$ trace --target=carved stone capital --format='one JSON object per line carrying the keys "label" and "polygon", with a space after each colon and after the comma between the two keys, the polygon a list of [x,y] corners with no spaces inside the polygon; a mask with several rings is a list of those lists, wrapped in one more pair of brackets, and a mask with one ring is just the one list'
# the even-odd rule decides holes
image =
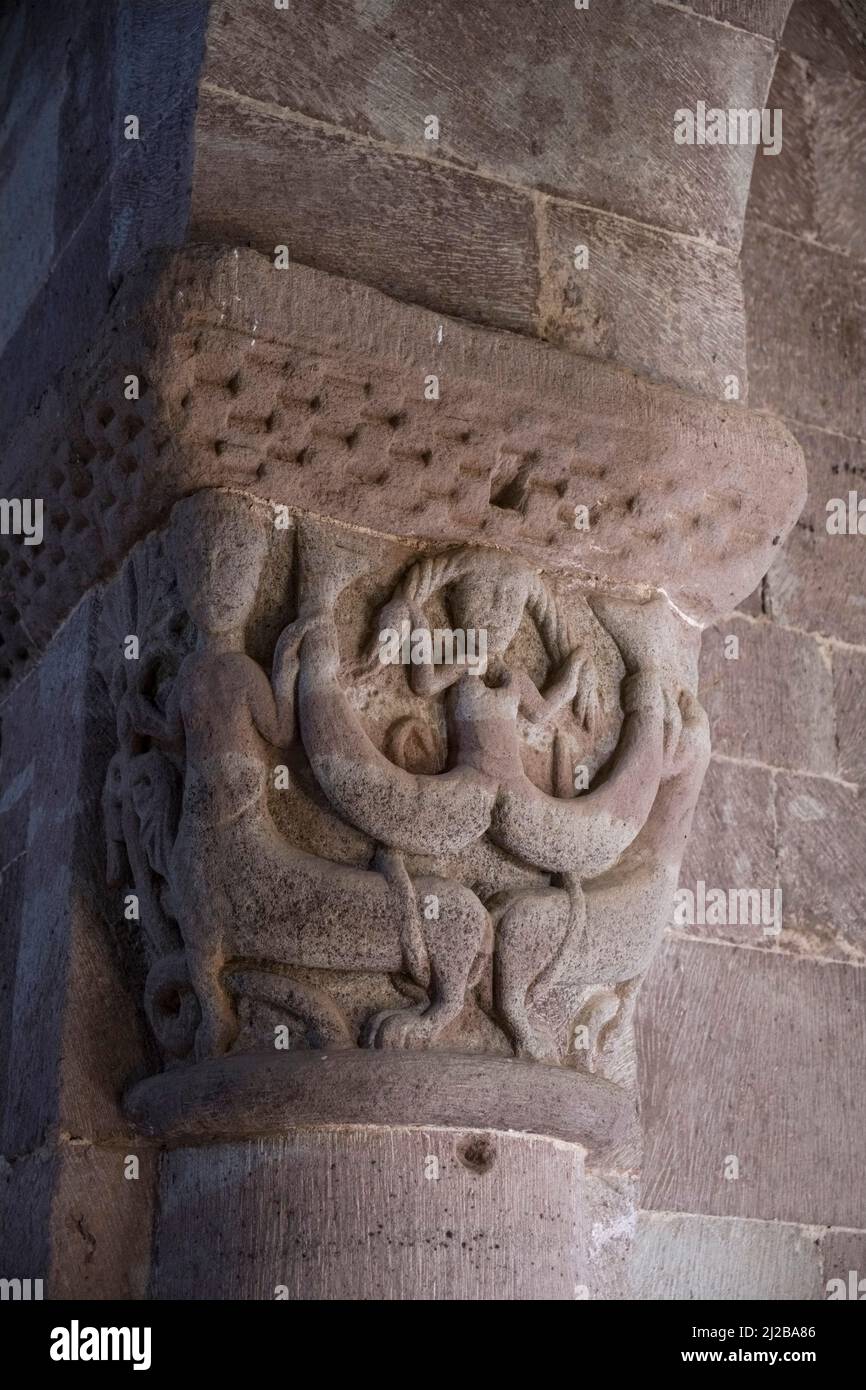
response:
{"label": "carved stone capital", "polygon": [[118,307],[114,334],[80,374],[82,432],[70,470],[84,519],[97,462],[116,496],[111,549],[121,568],[105,592],[98,663],[117,726],[103,797],[108,869],[117,891],[134,893],[147,965],[144,1005],[164,1066],[126,1094],[126,1112],[144,1132],[174,1141],[282,1135],[290,1126],[383,1125],[514,1130],[575,1144],[597,1170],[631,1172],[636,1166],[632,1016],[637,992],[664,930],[709,752],[709,729],[696,692],[700,628],[751,592],[800,509],[804,477],[798,447],[776,422],[679,393],[515,337],[463,326],[298,266],[282,273],[253,252],[187,252],[165,267],[156,300],[137,302],[133,285]]}
{"label": "carved stone capital", "polygon": [[660,597],[639,602],[558,587],[521,557],[483,547],[416,548],[318,518],[293,518],[242,493],[207,489],[175,505],[169,528],[138,546],[105,603],[100,666],[115,707],[118,741],[106,778],[105,811],[110,864],[119,884],[132,877],[152,960],[146,994],[149,1021],[166,1054],[192,1065],[258,1051],[271,1060],[275,1049],[417,1049],[528,1059],[586,1074],[617,1075],[637,987],[665,922],[692,811],[709,752],[706,721],[693,695],[697,634]]}
{"label": "carved stone capital", "polygon": [[89,448],[114,475],[124,542],[149,529],[173,493],[203,488],[174,505],[168,527],[137,546],[107,598],[101,668],[116,708],[118,744],[105,789],[112,871],[128,868],[143,906],[142,930],[152,955],[145,1005],[165,1054],[193,1063],[274,1045],[274,1018],[284,1018],[294,1047],[422,1049],[534,1059],[582,1073],[618,1073],[634,995],[664,924],[708,750],[708,731],[694,691],[700,625],[750,591],[798,510],[802,480],[797,447],[775,422],[650,386],[619,370],[448,321],[298,266],[282,274],[254,252],[186,252],[166,268],[156,300],[137,303],[134,283],[118,310],[114,333],[81,375],[89,394],[83,413]]}

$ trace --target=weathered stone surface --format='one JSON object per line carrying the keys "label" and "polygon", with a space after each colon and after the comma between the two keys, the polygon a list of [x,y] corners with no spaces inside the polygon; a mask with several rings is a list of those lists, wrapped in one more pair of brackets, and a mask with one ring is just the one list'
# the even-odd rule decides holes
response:
{"label": "weathered stone surface", "polygon": [[[435,343],[440,319],[388,301],[370,291],[296,267],[286,275],[249,252],[188,261],[191,272],[175,342],[222,317],[227,336],[200,335],[179,379],[165,379],[166,421],[202,462],[207,447],[223,459],[223,481],[243,481],[277,501],[417,538],[479,539],[519,551],[553,568],[644,586],[657,581],[687,613],[715,611],[762,569],[773,550],[767,531],[782,535],[801,504],[801,465],[786,433],[772,422],[640,383],[629,372],[449,322],[441,346]],[[270,336],[317,353],[318,360],[287,359],[264,341]],[[625,553],[634,523],[652,551],[632,567]],[[442,405],[422,398],[426,372],[438,369]],[[417,482],[426,447],[431,453],[436,489]],[[575,527],[575,505],[587,506],[590,530]],[[228,381],[201,380],[218,362]],[[256,323],[264,340],[254,348]],[[700,576],[694,561],[700,544]]]}
{"label": "weathered stone surface", "polygon": [[5,496],[15,496],[14,481],[22,460],[13,431],[52,380],[80,355],[87,352],[103,324],[111,296],[109,280],[110,192],[104,188],[53,265],[51,276],[23,314],[0,360],[0,437],[4,442],[2,469]]}
{"label": "weathered stone surface", "polygon": [[380,1126],[421,1124],[456,1129],[470,1126],[535,1134],[582,1146],[592,1163],[627,1169],[638,1161],[634,1112],[630,1100],[602,1078],[551,1067],[537,1068],[505,1058],[467,1054],[378,1053],[345,1048],[339,1049],[242,1054],[140,1083],[127,1097],[126,1110],[144,1133],[177,1142],[213,1139],[231,1132],[250,1137],[277,1137],[292,1128],[340,1124]]}
{"label": "weathered stone surface", "polygon": [[99,727],[88,704],[89,641],[94,602],[82,604],[53,645],[27,689],[28,712],[40,735],[33,764],[27,854],[21,857],[20,897],[14,919],[18,938],[12,995],[7,1013],[8,1069],[4,1074],[2,1152],[12,1155],[32,1152],[61,1130],[86,1139],[102,1133],[123,1133],[126,1128],[116,1104],[125,1079],[142,1063],[141,1037],[136,1038],[136,1012],[105,925],[122,917],[122,899],[116,894],[113,905],[104,886],[105,866],[102,851],[93,838],[106,759],[100,755]]}
{"label": "weathered stone surface", "polygon": [[[88,586],[118,563],[135,540],[161,522],[177,496],[208,484],[239,486],[293,508],[317,512],[385,534],[506,546],[537,565],[647,596],[657,589],[694,620],[731,608],[753,586],[802,505],[802,460],[788,433],[773,421],[640,381],[623,369],[457,323],[390,301],[372,290],[295,265],[283,272],[253,252],[197,250],[169,260],[155,299],[148,265],[116,301],[116,318],[89,360],[66,384],[67,415],[49,400],[46,430],[32,418],[15,439],[18,495],[51,497],[43,546],[19,548],[6,574],[17,614],[4,633],[9,650],[43,642]],[[140,400],[125,398],[127,373],[140,379]],[[439,378],[440,399],[425,399],[425,379]]]}
{"label": "weathered stone surface", "polygon": [[779,55],[767,101],[769,108],[783,111],[783,135],[781,151],[776,156],[756,158],[749,199],[748,218],[759,220],[797,237],[815,239],[817,223],[814,146],[818,133],[810,117],[814,109],[810,104],[815,84],[814,75],[794,56],[783,50]]}
{"label": "weathered stone surface", "polygon": [[[594,1276],[587,1250],[594,1217],[584,1186],[582,1152],[578,1147],[498,1131],[341,1128],[296,1133],[286,1138],[171,1151],[164,1160],[152,1296],[163,1299],[415,1299],[456,1300],[573,1299],[586,1296]],[[289,1192],[290,1199],[274,1201],[274,1194]]]}
{"label": "weathered stone surface", "polygon": [[[706,23],[679,9],[615,0],[578,12],[556,0],[528,0],[523,4],[468,9],[457,0],[381,7],[367,3],[349,8],[336,0],[282,12],[266,5],[252,11],[239,0],[223,0],[212,9],[203,84],[230,89],[260,102],[340,126],[413,152],[485,169],[509,183],[551,192],[650,224],[705,237],[737,249],[755,149],[736,145],[705,150],[673,143],[673,112],[710,98],[723,107],[762,107],[771,72],[774,49],[762,39]],[[346,149],[341,166],[333,165],[331,194],[342,218],[355,212],[355,198],[350,187],[358,162]],[[212,164],[196,170],[195,203],[215,204]],[[430,113],[440,117],[440,141],[424,140],[424,120]],[[385,204],[391,228],[403,192],[393,189]],[[713,157],[713,175],[707,178],[707,156]],[[208,116],[199,116],[199,130],[207,130]]]}
{"label": "weathered stone surface", "polygon": [[[737,375],[741,401],[747,398],[744,309],[738,268],[732,255],[602,214],[545,201],[542,246],[543,284],[539,333],[549,341],[590,357],[615,361],[652,380],[668,381],[722,401],[726,376]],[[575,247],[588,248],[587,268],[575,268]]]}
{"label": "weathered stone surface", "polygon": [[106,67],[111,65],[115,15],[86,0],[73,18],[66,7],[53,5],[50,19],[25,5],[9,5],[3,27],[4,77],[8,72],[8,86],[4,83],[3,127],[0,136],[0,166],[2,170],[2,215],[9,277],[0,318],[0,341],[4,346],[99,195],[110,164],[112,143],[111,88],[102,78]]}
{"label": "weathered stone surface", "polygon": [[865,537],[854,534],[827,534],[828,502],[837,498],[847,503],[852,490],[860,498],[866,497],[866,445],[859,441],[823,431],[796,426],[795,432],[805,454],[808,477],[808,492],[804,509],[765,581],[771,617],[783,623],[866,647],[866,564],[864,560]]}
{"label": "weathered stone surface", "polygon": [[866,81],[844,82],[821,75],[816,78],[814,100],[817,111],[815,118],[815,159],[817,194],[817,222],[819,239],[828,246],[839,249],[862,262],[866,259],[866,228],[862,209],[866,203]]}
{"label": "weathered stone surface", "polygon": [[[92,604],[86,604],[68,625],[40,670],[27,683],[32,718],[44,717],[43,736],[30,773],[39,794],[32,799],[28,830],[34,853],[25,856],[20,909],[16,914],[19,938],[8,1024],[9,1057],[4,1088],[0,1148],[6,1154],[23,1154],[45,1143],[52,1123],[58,1125],[56,1069],[62,1046],[62,1006],[69,946],[66,928],[70,906],[70,866],[75,829],[75,804],[68,791],[78,780],[83,732],[88,633]],[[62,708],[64,720],[56,718]]]}
{"label": "weathered stone surface", "polygon": [[[829,1229],[822,1234],[821,1243],[823,1285],[822,1296],[828,1298],[831,1293],[838,1297],[843,1291],[837,1286],[827,1288],[831,1280],[842,1280],[848,1299],[852,1294],[852,1286],[856,1291],[857,1301],[862,1301],[866,1292],[866,1286],[860,1282],[866,1278],[866,1230],[845,1231]],[[851,1279],[852,1271],[855,1277]]]}
{"label": "weathered stone surface", "polygon": [[[57,1299],[139,1299],[145,1297],[149,1270],[156,1155],[146,1149],[104,1150],[81,1143],[63,1143],[55,1150],[20,1158],[11,1164],[0,1158],[0,1266],[4,1277],[43,1279],[43,1297]],[[134,1171],[129,1158],[138,1158],[137,1177],[126,1176]]]}
{"label": "weathered stone surface", "polygon": [[[204,52],[204,34],[209,9],[208,0],[177,0],[169,5],[153,5],[144,0],[136,0],[119,8],[116,18],[115,87],[115,161],[111,185],[111,274],[113,282],[133,266],[151,246],[181,245],[187,236],[194,149],[192,134],[198,96],[197,85]],[[123,118],[128,112],[139,116],[140,140],[131,142],[123,138]]]}
{"label": "weathered stone surface", "polygon": [[764,589],[766,577],[759,583],[749,596],[740,603],[737,610],[750,616],[757,617],[765,616],[764,605]]}
{"label": "weathered stone surface", "polygon": [[[701,658],[701,693],[712,722],[715,751],[732,757],[748,759],[776,767],[798,768],[833,774],[836,766],[832,715],[832,675],[819,643],[814,638],[765,622],[757,623],[734,617],[704,633]],[[725,655],[727,638],[737,638],[739,655],[731,659]],[[785,708],[785,719],[780,718],[780,709]]]}
{"label": "weathered stone surface", "polygon": [[252,246],[272,257],[276,246],[287,245],[294,260],[331,273],[344,274],[350,265],[353,279],[443,313],[523,332],[532,330],[537,300],[535,214],[530,196],[460,170],[409,157],[302,124],[290,123],[271,112],[205,87],[200,91],[190,232],[195,240]]}
{"label": "weathered stone surface", "polygon": [[[57,252],[71,241],[96,200],[103,194],[122,137],[117,125],[112,84],[105,80],[105,72],[115,70],[118,15],[114,12],[107,14],[95,0],[86,0],[74,18],[55,5],[49,23],[40,25],[40,31],[59,28],[65,37],[63,70],[56,80],[63,103],[56,132],[57,182],[47,198],[54,217]],[[33,37],[36,52],[29,55],[28,69],[38,54],[40,67],[44,31]],[[141,8],[140,0],[134,0],[133,8]]]}
{"label": "weathered stone surface", "polygon": [[[6,445],[8,432],[39,399],[55,375],[94,340],[116,287],[116,276],[148,247],[182,242],[187,220],[192,122],[208,5],[205,0],[179,0],[168,7],[137,0],[108,9],[96,0],[82,0],[73,10],[57,2],[35,8],[21,2],[8,6],[2,41],[8,92],[0,135],[0,164],[5,198],[8,283],[0,316],[0,339],[5,349],[0,372],[0,435]],[[142,126],[140,142],[124,139],[124,117],[138,114]],[[16,463],[7,446],[2,459],[4,486]]]}
{"label": "weathered stone surface", "polygon": [[820,954],[864,961],[866,954],[866,916],[863,904],[863,865],[866,860],[866,810],[862,794],[824,778],[778,778],[777,813],[779,848],[779,869],[783,893],[785,917],[789,926],[810,934]]}
{"label": "weathered stone surface", "polygon": [[862,211],[866,197],[866,83],[813,72],[798,58],[781,53],[768,103],[784,111],[783,149],[777,157],[756,160],[748,214],[802,238],[862,260],[866,258],[866,233]]}
{"label": "weathered stone surface", "polygon": [[[53,87],[62,80],[64,64],[67,56],[66,46],[71,26],[71,16],[60,6],[55,6],[58,20],[63,15],[68,23],[46,26],[28,5],[6,5],[0,20],[0,35],[2,39],[4,56],[4,144],[7,133],[11,136],[16,127],[19,135],[24,131],[27,119],[51,95]],[[39,62],[33,61],[38,52]]]}
{"label": "weathered stone surface", "polygon": [[[713,759],[710,763],[683,862],[679,882],[681,888],[697,894],[699,882],[703,882],[706,890],[717,888],[726,892],[748,888],[773,890],[776,882],[773,780],[768,769]],[[776,937],[765,935],[760,923],[702,925],[671,919],[677,930],[698,937],[724,939],[751,946],[772,944]]]}
{"label": "weathered stone surface", "polygon": [[[144,1299],[149,1279],[158,1154],[131,1142],[128,1149],[101,1149],[87,1145],[65,1150],[52,1207],[52,1254],[47,1293],[54,1299]],[[130,1159],[138,1161],[134,1169]]]}
{"label": "weathered stone surface", "polygon": [[26,856],[22,853],[0,873],[0,921],[3,925],[0,935],[0,1076],[5,1094],[9,1050],[12,1037],[11,1028],[14,1006],[14,989],[20,934],[21,896],[25,880]]}
{"label": "weathered stone surface", "polygon": [[794,239],[766,226],[748,225],[743,248],[743,273],[747,291],[747,319],[749,343],[750,402],[754,408],[765,408],[789,419],[866,438],[866,401],[860,386],[866,370],[866,265]]}
{"label": "weathered stone surface", "polygon": [[2,731],[2,747],[0,751],[0,873],[27,849],[29,816],[38,731],[34,726],[30,702],[38,684],[32,672],[4,704],[0,716]]}
{"label": "weathered stone surface", "polygon": [[857,1],[837,3],[832,0],[794,0],[784,32],[784,47],[797,54],[816,67],[826,71],[866,80],[866,51],[862,39],[864,27],[861,21],[859,34],[853,18]]}
{"label": "weathered stone surface", "polygon": [[863,694],[866,689],[866,652],[843,648],[834,648],[832,657],[834,682],[836,744],[838,749],[838,774],[847,780],[866,785],[866,701]]}
{"label": "weathered stone surface", "polygon": [[779,39],[785,29],[786,21],[791,8],[791,0],[690,0],[685,8],[723,23],[748,30],[775,40]]}
{"label": "weathered stone surface", "polygon": [[0,310],[0,345],[5,346],[41,286],[54,255],[53,195],[56,176],[56,153],[62,88],[58,86],[38,111],[20,140],[3,150],[3,180],[0,186],[0,216],[10,242],[6,252],[15,258],[18,274],[10,285]]}
{"label": "weathered stone surface", "polygon": [[[768,952],[679,940],[666,942],[639,997],[637,1020],[645,1146],[642,1205],[649,1209],[781,1220],[805,1224],[858,1225],[866,1202],[866,1175],[862,1162],[862,1136],[866,1115],[861,1060],[866,1031],[866,970],[850,966],[818,963]],[[726,1160],[738,1158],[739,1178],[725,1179]]]}
{"label": "weathered stone surface", "polygon": [[643,1300],[769,1300],[816,1300],[822,1296],[820,1244],[812,1233],[796,1225],[695,1215],[644,1212],[639,1215],[633,1258],[634,1297]]}
{"label": "weathered stone surface", "polygon": [[632,1297],[632,1247],[637,1221],[637,1181],[631,1174],[595,1172],[589,1165],[584,1173],[584,1194],[591,1220],[588,1247],[587,1275],[588,1295],[591,1300],[619,1300]]}
{"label": "weathered stone surface", "polygon": [[58,1154],[54,1151],[18,1158],[13,1163],[0,1156],[0,1267],[4,1271],[2,1277],[47,1280],[50,1267],[51,1237],[51,1204],[56,1185]]}

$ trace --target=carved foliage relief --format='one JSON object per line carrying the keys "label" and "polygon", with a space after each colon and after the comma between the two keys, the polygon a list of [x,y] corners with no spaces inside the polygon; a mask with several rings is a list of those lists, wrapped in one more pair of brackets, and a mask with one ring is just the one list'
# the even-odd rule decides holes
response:
{"label": "carved foliage relief", "polygon": [[706,720],[693,694],[693,633],[668,636],[673,618],[662,598],[640,605],[554,584],[527,562],[503,551],[471,546],[412,548],[307,517],[294,519],[244,495],[213,490],[176,503],[168,528],[137,547],[106,596],[99,664],[116,716],[117,739],[103,794],[108,873],[119,894],[134,893],[148,963],[145,1012],[167,1060],[193,1062],[229,1052],[272,1048],[279,1035],[292,1047],[432,1048],[511,1055],[625,1078],[634,996],[663,930],[709,749]]}

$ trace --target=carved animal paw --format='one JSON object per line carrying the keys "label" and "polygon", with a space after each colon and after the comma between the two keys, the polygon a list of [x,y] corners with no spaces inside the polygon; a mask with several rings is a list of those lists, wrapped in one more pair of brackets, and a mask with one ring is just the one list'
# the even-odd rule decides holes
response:
{"label": "carved animal paw", "polygon": [[371,1019],[365,1031],[369,1046],[381,1049],[420,1048],[428,1046],[442,1029],[442,1020],[436,1018],[435,1011],[423,1006],[413,1008],[385,1011]]}

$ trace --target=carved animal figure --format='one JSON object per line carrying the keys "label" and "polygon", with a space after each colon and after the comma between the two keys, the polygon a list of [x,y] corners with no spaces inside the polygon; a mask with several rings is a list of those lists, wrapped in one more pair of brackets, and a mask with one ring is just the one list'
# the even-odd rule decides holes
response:
{"label": "carved animal figure", "polygon": [[[599,700],[591,658],[556,614],[549,592],[529,567],[506,556],[468,549],[412,566],[393,599],[379,616],[379,626],[397,628],[407,615],[415,629],[429,627],[422,606],[439,588],[448,587],[458,626],[487,631],[488,663],[486,673],[460,666],[415,665],[409,668],[411,688],[421,696],[446,691],[451,748],[450,767],[439,775],[412,774],[396,766],[375,747],[341,685],[338,631],[333,617],[336,562],[322,556],[315,528],[308,523],[301,530],[301,573],[305,612],[299,619],[301,660],[298,693],[300,725],[304,747],[317,780],[338,813],[375,839],[406,852],[440,856],[456,853],[488,831],[502,787],[519,784],[523,774],[516,725],[518,711],[540,723],[574,699],[582,719],[592,725],[598,717]],[[560,668],[543,696],[525,672],[507,668],[503,658],[529,605]]]}
{"label": "carved animal figure", "polygon": [[[518,714],[541,725],[572,700],[579,717],[592,728],[597,722],[602,702],[589,646],[579,640],[538,575],[518,559],[468,548],[412,565],[379,617],[379,627],[429,627],[424,605],[439,589],[446,589],[455,626],[487,632],[488,667],[485,673],[456,666],[413,665],[407,669],[410,685],[419,696],[446,691],[452,766],[447,773],[423,777],[396,767],[375,748],[341,685],[338,635],[333,615],[337,566],[324,567],[313,527],[302,533],[301,569],[309,612],[299,623],[300,654],[299,707],[304,746],[317,779],[342,815],[386,843],[408,852],[455,853],[482,832],[519,861],[560,877],[561,887],[514,887],[489,902],[494,922],[493,1006],[519,1055],[554,1060],[561,1054],[538,1010],[567,969],[588,983],[625,979],[642,969],[644,929],[654,942],[656,901],[666,869],[644,854],[658,822],[671,798],[659,795],[666,752],[670,756],[682,721],[679,707],[656,671],[644,669],[624,638],[627,677],[621,694],[625,717],[616,751],[600,783],[584,796],[565,799],[545,794],[525,775],[517,726]],[[524,671],[510,667],[505,658],[526,610],[532,614],[551,659],[559,664],[543,694]],[[622,943],[625,962],[605,964],[616,940]],[[316,603],[313,597],[325,571],[332,577]],[[642,849],[624,857],[643,834]],[[616,914],[603,906],[616,899]]]}
{"label": "carved animal figure", "polygon": [[[616,604],[601,625],[585,599],[560,603],[536,573],[519,559],[468,547],[411,564],[379,616],[379,625],[430,630],[426,608],[440,592],[456,627],[486,632],[487,666],[413,664],[406,673],[416,696],[445,698],[450,763],[439,775],[415,774],[391,761],[373,744],[344,687],[335,611],[351,578],[366,572],[357,547],[310,520],[299,523],[299,612],[277,641],[270,678],[246,650],[247,628],[257,602],[268,543],[247,502],[228,493],[201,493],[175,507],[169,537],[181,599],[197,630],[197,647],[182,660],[165,701],[151,661],[118,699],[119,749],[109,769],[104,805],[111,861],[117,873],[125,850],[137,885],[143,885],[155,963],[147,982],[147,1007],[167,1050],[183,1056],[193,1027],[197,1057],[216,1055],[231,1046],[238,1026],[226,979],[245,980],[244,993],[294,1008],[324,1041],[353,1042],[340,1009],[329,993],[292,978],[292,968],[399,974],[412,1004],[369,1016],[360,1040],[370,1046],[429,1046],[462,1013],[468,990],[482,980],[489,1009],[521,1056],[561,1062],[566,1048],[553,997],[585,1000],[579,1019],[591,1037],[582,1063],[591,1068],[597,1053],[625,1023],[664,922],[708,753],[707,722],[692,696],[668,687],[642,637],[648,607]],[[615,701],[613,684],[603,690],[594,654],[607,638],[616,643],[627,674],[619,694],[623,717],[616,748],[590,790],[580,796],[550,796],[525,775],[518,719],[543,726],[571,705],[577,721],[591,736]],[[291,845],[271,816],[268,792],[274,749],[288,750],[299,733],[308,764],[338,822],[379,845],[368,867],[335,862]],[[486,840],[515,867],[511,886],[483,903],[441,865]],[[551,675],[542,691],[510,653],[525,614],[531,616],[548,656]],[[409,874],[403,854],[433,857],[437,872]],[[173,763],[148,738],[185,755],[181,795]]]}
{"label": "carved animal figure", "polygon": [[[286,747],[294,734],[294,685],[298,629],[293,625],[283,634],[274,656],[272,682],[244,650],[244,629],[256,597],[266,544],[264,534],[251,528],[249,510],[230,496],[202,494],[176,506],[171,522],[180,591],[199,632],[198,648],[180,666],[164,713],[146,693],[147,669],[131,699],[131,714],[138,732],[166,740],[185,738],[186,765],[179,823],[167,864],[172,902],[183,935],[189,978],[202,1010],[195,1047],[198,1058],[223,1053],[236,1037],[237,1021],[222,976],[227,963],[252,959],[277,965],[408,973],[430,996],[426,1002],[379,1017],[370,1023],[368,1040],[379,1046],[429,1043],[460,1012],[479,960],[490,947],[490,919],[477,897],[461,885],[429,875],[410,882],[397,855],[380,854],[377,871],[336,864],[296,849],[279,833],[266,804],[271,747]],[[438,917],[428,935],[417,902],[431,894],[438,900]]]}
{"label": "carved animal figure", "polygon": [[662,784],[643,826],[620,857],[602,872],[583,884],[581,930],[575,932],[575,888],[571,875],[563,875],[563,887],[512,889],[488,902],[495,930],[494,998],[520,1055],[560,1061],[563,1050],[545,1022],[543,1006],[556,984],[569,982],[573,993],[591,992],[578,1022],[588,1027],[589,1045],[580,1060],[591,1070],[597,1050],[628,1023],[637,988],[650,963],[664,931],[697,798],[709,758],[710,747],[707,718],[694,697],[684,692],[680,699],[681,731],[665,761]]}

